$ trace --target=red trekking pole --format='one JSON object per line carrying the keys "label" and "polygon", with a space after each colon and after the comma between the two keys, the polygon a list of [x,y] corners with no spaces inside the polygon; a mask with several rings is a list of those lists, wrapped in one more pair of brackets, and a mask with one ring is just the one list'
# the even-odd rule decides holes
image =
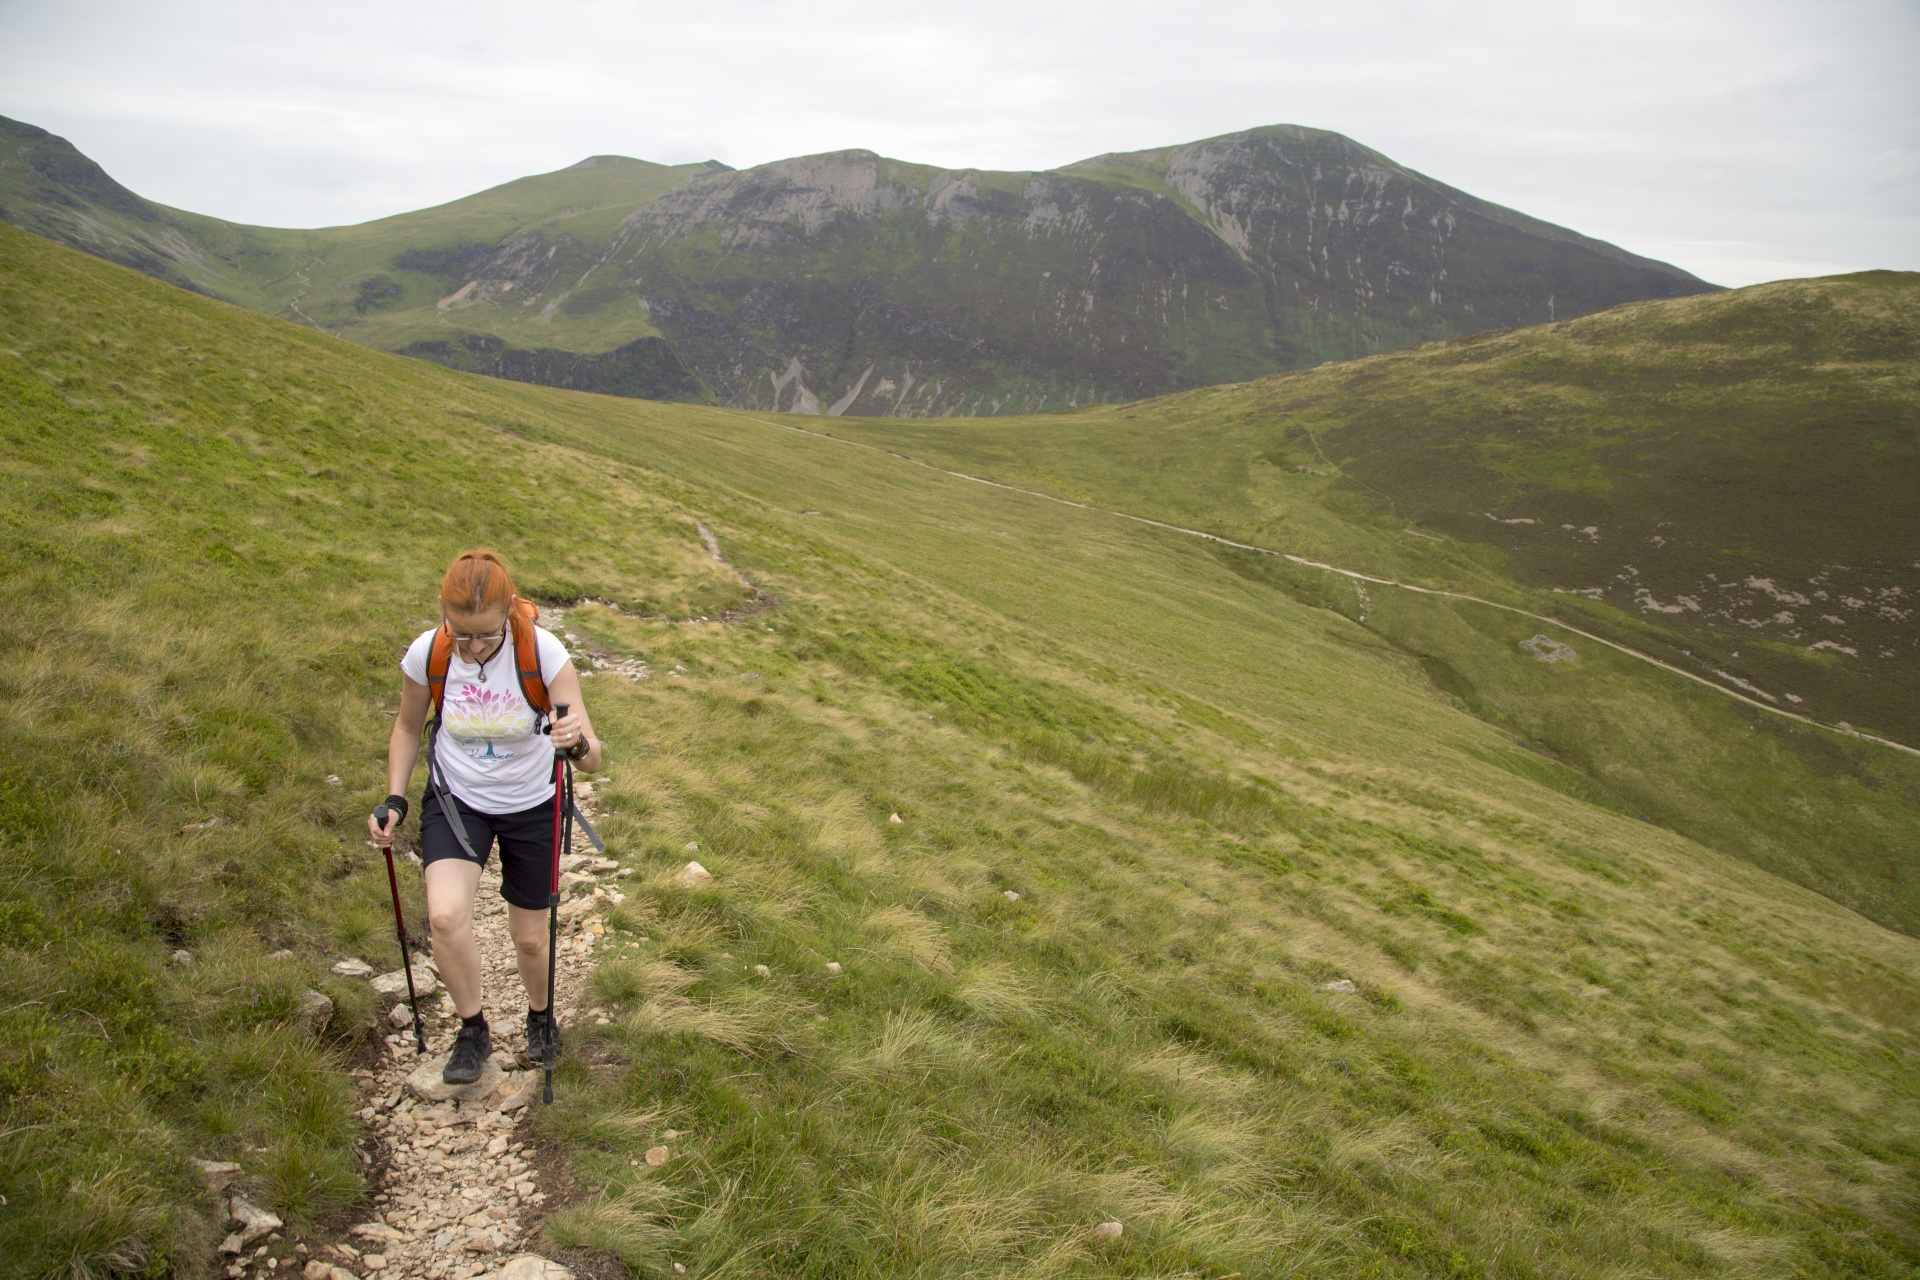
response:
{"label": "red trekking pole", "polygon": [[[548,982],[546,1014],[557,1030],[557,1012],[554,1006],[556,989],[557,955],[557,910],[560,899],[560,865],[564,843],[570,845],[571,825],[566,819],[567,801],[566,788],[570,781],[567,756],[556,747],[554,754],[554,826],[550,874]],[[543,1063],[543,1105],[553,1102],[552,1076],[554,1069],[554,1052],[557,1034],[548,1038]],[[567,714],[568,704],[555,703],[555,720]]]}
{"label": "red trekking pole", "polygon": [[[389,877],[391,899],[405,974],[417,1048],[423,1056],[426,1052],[422,1022],[418,1006],[411,966],[392,850],[390,843],[384,849]],[[391,810],[383,803],[373,810],[374,822],[384,830]]]}

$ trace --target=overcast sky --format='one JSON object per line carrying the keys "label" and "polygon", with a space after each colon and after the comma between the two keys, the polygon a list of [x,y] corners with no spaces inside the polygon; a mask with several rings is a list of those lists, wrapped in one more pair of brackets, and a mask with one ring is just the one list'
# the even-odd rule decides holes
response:
{"label": "overcast sky", "polygon": [[0,0],[0,113],[59,132],[133,190],[168,204],[237,221],[284,226],[334,225],[402,212],[606,152],[671,163],[712,158],[737,166],[853,146],[941,166],[1030,169],[1281,122],[1334,129],[1447,183],[1731,285],[1872,267],[1920,268],[1920,0],[1603,0],[1155,3],[1001,0],[916,5],[909,0],[706,0],[674,6],[645,3],[359,0]]}

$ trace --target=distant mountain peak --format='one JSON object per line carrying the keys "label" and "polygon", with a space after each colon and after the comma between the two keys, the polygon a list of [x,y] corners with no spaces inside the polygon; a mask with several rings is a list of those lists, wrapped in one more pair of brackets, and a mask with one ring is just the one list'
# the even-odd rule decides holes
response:
{"label": "distant mountain peak", "polygon": [[[602,154],[588,157],[560,171],[592,169],[605,164],[645,165],[653,166],[654,162],[616,154]],[[704,174],[733,172],[733,168],[713,158],[685,166],[665,166],[670,167],[685,167],[699,170]]]}

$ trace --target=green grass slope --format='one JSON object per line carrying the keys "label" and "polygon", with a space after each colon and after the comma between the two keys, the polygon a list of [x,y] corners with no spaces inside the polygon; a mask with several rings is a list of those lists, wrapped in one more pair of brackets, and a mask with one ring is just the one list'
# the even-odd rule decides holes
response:
{"label": "green grass slope", "polygon": [[[186,1157],[228,1157],[296,1230],[362,1196],[345,1063],[370,1021],[365,989],[326,976],[334,954],[384,945],[384,884],[358,827],[377,792],[400,647],[427,616],[440,563],[469,541],[502,545],[544,598],[604,597],[569,613],[569,628],[660,673],[643,683],[596,676],[586,691],[613,754],[603,831],[636,887],[605,942],[595,994],[609,1021],[574,1028],[555,1106],[533,1122],[569,1159],[583,1197],[548,1220],[549,1239],[616,1251],[637,1274],[852,1276],[1901,1276],[1920,1264],[1919,944],[1734,858],[1610,808],[1585,780],[1459,707],[1379,634],[1167,532],[972,483],[720,409],[655,405],[470,378],[245,313],[0,228],[0,668],[7,682],[0,890],[0,1254],[12,1274],[212,1274],[210,1204]],[[1586,691],[1663,716],[1689,741],[1739,742],[1747,726],[1720,702],[1581,655]],[[726,608],[744,589],[699,552],[691,515],[783,606],[737,625],[672,622]],[[692,839],[715,881],[689,892],[669,880]],[[1795,802],[1825,803],[1816,774],[1770,779]],[[300,1018],[308,985],[337,1003],[321,1033]],[[635,1160],[669,1126],[683,1132],[665,1169]]]}
{"label": "green grass slope", "polygon": [[29,124],[0,117],[0,220],[198,292],[255,302],[235,257],[249,242],[245,231],[148,201],[119,184],[65,140]]}
{"label": "green grass slope", "polygon": [[[629,314],[583,319],[581,310],[538,306],[512,294],[513,281],[492,281],[448,304],[482,262],[505,255],[548,281],[573,279],[597,266],[601,251],[633,209],[702,174],[725,170],[716,163],[664,166],[620,156],[598,156],[552,173],[523,178],[440,206],[356,225],[307,231],[261,231],[301,268],[296,275],[265,264],[251,269],[258,295],[280,303],[259,308],[389,350],[423,341],[453,342],[486,337],[526,348],[561,348],[581,354],[601,354],[660,334],[637,305]],[[501,306],[473,308],[497,293]],[[478,327],[469,323],[477,313],[488,316]]]}
{"label": "green grass slope", "polygon": [[351,227],[303,231],[237,227],[154,205],[120,187],[66,142],[30,126],[0,119],[0,218],[192,288],[364,343],[503,378],[617,394],[804,412],[936,416],[1038,412],[1219,383],[1510,325],[1548,322],[1628,301],[1712,290],[1690,274],[1459,192],[1332,132],[1278,125],[1148,152],[1104,156],[1052,172],[947,171],[854,151],[777,161],[737,174],[717,164],[666,167],[605,155],[431,209]]}
{"label": "green grass slope", "polygon": [[[173,283],[288,320],[483,372],[557,385],[588,385],[621,394],[693,394],[699,389],[640,306],[613,316],[560,307],[522,308],[528,290],[510,298],[517,280],[492,281],[449,302],[479,263],[505,259],[549,282],[589,272],[631,210],[696,177],[726,169],[714,162],[669,167],[620,156],[597,156],[552,173],[523,178],[435,207],[351,226],[305,230],[236,225],[147,201],[120,185],[64,140],[30,125],[0,117],[0,219]],[[472,309],[496,294],[509,305]]]}
{"label": "green grass slope", "polygon": [[[1111,410],[1001,423],[838,423],[833,431],[968,472],[1380,575],[1478,595],[1570,621],[1777,707],[1920,744],[1920,507],[1920,276],[1871,273],[1622,308],[1569,323],[1501,333]],[[1911,933],[1920,927],[1920,793],[1891,755],[1752,710],[1738,761],[1716,743],[1675,741],[1664,718],[1614,709],[1598,717],[1586,682],[1513,658],[1536,624],[1461,605],[1453,636],[1436,633],[1437,608],[1372,588],[1373,608],[1327,574],[1223,551],[1247,572],[1340,606],[1426,664],[1440,688],[1581,770],[1635,810],[1795,879]],[[1767,780],[1781,774],[1827,777],[1820,805],[1786,803]]]}

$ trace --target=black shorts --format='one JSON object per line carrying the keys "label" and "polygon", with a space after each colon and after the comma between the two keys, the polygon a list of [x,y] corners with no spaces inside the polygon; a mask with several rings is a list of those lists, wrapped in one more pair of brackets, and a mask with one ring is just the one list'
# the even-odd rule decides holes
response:
{"label": "black shorts", "polygon": [[497,815],[483,813],[455,799],[462,825],[476,857],[468,857],[443,812],[438,795],[429,790],[421,807],[423,865],[450,857],[484,866],[497,838],[500,847],[502,866],[502,896],[510,905],[533,910],[546,910],[552,881],[554,805],[551,799],[517,813]]}

